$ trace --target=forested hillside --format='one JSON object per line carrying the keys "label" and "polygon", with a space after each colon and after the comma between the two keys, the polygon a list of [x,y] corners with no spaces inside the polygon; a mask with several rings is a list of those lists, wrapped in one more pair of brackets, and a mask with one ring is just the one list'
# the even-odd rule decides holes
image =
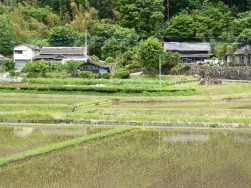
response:
{"label": "forested hillside", "polygon": [[251,41],[251,0],[143,0],[38,0],[12,0],[6,1],[2,0],[0,3],[0,54],[7,55],[11,55],[13,46],[22,42],[29,43],[40,46],[83,46],[84,42],[84,31],[88,30],[89,53],[103,59],[109,56],[113,57],[126,52],[136,45],[140,40],[153,36],[160,40],[171,41],[214,41],[230,43],[233,42],[246,42]]}

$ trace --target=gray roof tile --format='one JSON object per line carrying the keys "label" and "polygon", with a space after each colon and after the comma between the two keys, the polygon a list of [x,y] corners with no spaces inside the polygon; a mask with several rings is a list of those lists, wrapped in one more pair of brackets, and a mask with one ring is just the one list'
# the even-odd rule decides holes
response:
{"label": "gray roof tile", "polygon": [[164,49],[168,51],[178,51],[182,52],[187,51],[206,51],[206,52],[210,51],[210,44],[208,43],[195,43],[181,42],[183,43],[177,42],[164,42]]}
{"label": "gray roof tile", "polygon": [[77,55],[84,54],[85,52],[85,48],[83,47],[43,47],[40,53],[40,55],[47,55],[51,54],[56,55],[54,54],[70,55]]}

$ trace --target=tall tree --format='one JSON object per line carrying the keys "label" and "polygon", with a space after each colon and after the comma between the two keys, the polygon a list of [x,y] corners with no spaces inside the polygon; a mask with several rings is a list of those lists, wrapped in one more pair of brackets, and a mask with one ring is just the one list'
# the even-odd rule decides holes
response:
{"label": "tall tree", "polygon": [[135,28],[142,38],[145,38],[151,35],[153,35],[158,36],[160,31],[163,26],[164,18],[164,11],[163,0],[120,0],[120,10],[122,14],[121,25],[125,27],[134,28]]}
{"label": "tall tree", "polygon": [[[162,44],[157,38],[151,37],[146,40],[141,41],[134,49],[135,55],[136,53],[136,58],[147,71],[151,71],[159,67],[159,57],[163,57],[162,58],[166,55],[166,51],[164,49]],[[164,65],[166,62],[166,61],[162,61]]]}
{"label": "tall tree", "polygon": [[11,47],[13,47],[13,43],[11,43],[15,41],[15,33],[13,31],[13,24],[10,19],[7,15],[0,15],[0,54],[9,55],[11,50]]}

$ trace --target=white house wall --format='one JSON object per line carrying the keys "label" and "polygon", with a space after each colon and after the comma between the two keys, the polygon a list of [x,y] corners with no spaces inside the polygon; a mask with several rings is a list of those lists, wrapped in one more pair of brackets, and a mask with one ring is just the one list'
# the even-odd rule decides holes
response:
{"label": "white house wall", "polygon": [[[14,60],[30,60],[34,57],[35,53],[32,49],[26,46],[18,46],[14,48]],[[16,51],[22,51],[22,54],[17,54]]]}

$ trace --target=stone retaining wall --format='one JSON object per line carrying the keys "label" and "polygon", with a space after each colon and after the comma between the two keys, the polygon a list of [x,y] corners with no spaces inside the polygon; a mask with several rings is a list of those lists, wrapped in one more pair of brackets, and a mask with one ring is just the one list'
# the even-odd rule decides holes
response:
{"label": "stone retaining wall", "polygon": [[224,79],[239,80],[251,80],[251,67],[247,66],[243,67],[229,67],[211,66],[192,66],[190,71],[189,74],[194,75],[198,75],[203,78],[207,77]]}
{"label": "stone retaining wall", "polygon": [[191,122],[182,122],[178,123],[166,122],[159,122],[149,121],[145,122],[127,121],[106,120],[18,120],[4,119],[0,119],[0,122],[5,123],[34,123],[55,124],[81,124],[98,125],[102,125],[123,126],[155,126],[176,127],[192,127],[213,128],[251,128],[251,124],[247,124],[229,123],[211,123]]}

